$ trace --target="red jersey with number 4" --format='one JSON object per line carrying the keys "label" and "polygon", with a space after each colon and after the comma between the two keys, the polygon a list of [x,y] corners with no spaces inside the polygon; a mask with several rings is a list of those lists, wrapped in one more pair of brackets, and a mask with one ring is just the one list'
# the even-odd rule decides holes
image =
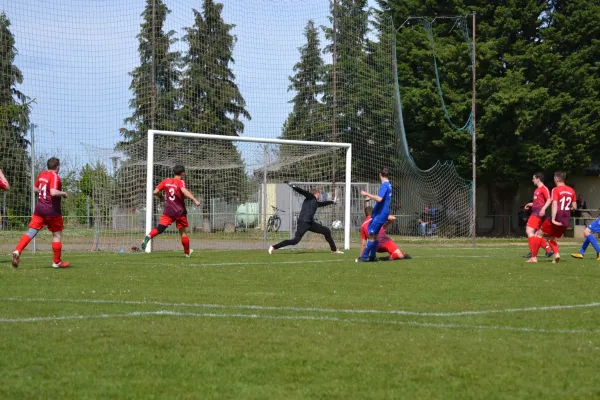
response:
{"label": "red jersey with number 4", "polygon": [[532,215],[539,217],[545,217],[540,215],[540,211],[547,201],[550,195],[548,188],[544,185],[537,188],[534,192],[531,216]]}
{"label": "red jersey with number 4", "polygon": [[[378,239],[378,247],[380,247],[391,241],[391,238],[388,237],[384,228],[383,227],[379,230],[377,241]],[[367,217],[363,223],[362,222],[361,231],[361,236],[362,240],[367,240],[369,235],[368,232],[368,227],[372,219],[371,217]]]}
{"label": "red jersey with number 4", "polygon": [[560,223],[564,226],[568,226],[570,221],[572,205],[576,200],[576,194],[574,190],[570,187],[565,185],[566,186],[559,186],[555,187],[552,191],[552,200],[557,202],[557,212],[555,220]]}
{"label": "red jersey with number 4", "polygon": [[40,173],[35,183],[35,187],[38,189],[38,200],[35,207],[34,214],[43,217],[58,217],[62,215],[61,206],[61,196],[52,197],[50,193],[50,189],[62,190],[62,183],[60,178],[55,171],[48,170]]}
{"label": "red jersey with number 4", "polygon": [[186,187],[184,180],[172,178],[167,178],[160,183],[157,187],[158,190],[164,190],[166,195],[165,206],[163,214],[172,218],[175,218],[187,215],[183,193],[181,189]]}

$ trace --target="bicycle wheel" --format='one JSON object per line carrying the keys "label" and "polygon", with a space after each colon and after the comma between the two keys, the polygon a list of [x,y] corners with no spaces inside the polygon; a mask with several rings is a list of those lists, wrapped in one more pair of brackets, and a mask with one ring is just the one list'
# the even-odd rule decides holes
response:
{"label": "bicycle wheel", "polygon": [[269,218],[267,224],[267,232],[269,232],[273,231],[274,225],[274,217],[272,216],[270,217]]}
{"label": "bicycle wheel", "polygon": [[281,218],[277,215],[272,217],[273,219],[272,231],[276,232],[280,229],[281,223]]}

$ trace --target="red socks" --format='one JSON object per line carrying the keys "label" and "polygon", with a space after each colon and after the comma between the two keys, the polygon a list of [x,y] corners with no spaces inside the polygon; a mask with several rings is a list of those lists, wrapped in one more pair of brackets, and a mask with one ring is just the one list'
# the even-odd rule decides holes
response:
{"label": "red socks", "polygon": [[154,227],[148,235],[151,239],[158,235],[159,233],[159,231],[155,228]]}
{"label": "red socks", "polygon": [[528,239],[529,243],[529,247],[533,258],[537,257],[539,250],[544,244],[545,240],[536,236],[533,236]]}
{"label": "red socks", "polygon": [[27,235],[23,235],[20,240],[16,247],[16,250],[21,254],[25,248],[29,243],[31,240],[31,238]]}
{"label": "red socks", "polygon": [[184,252],[186,255],[190,253],[189,247],[190,247],[189,237],[188,236],[185,236],[181,237],[181,242],[183,246],[184,250]]}
{"label": "red socks", "polygon": [[559,250],[557,242],[554,240],[552,240],[548,242],[551,248],[555,255],[559,253]]}
{"label": "red socks", "polygon": [[60,263],[61,259],[62,242],[52,242],[52,248],[54,255],[54,263],[56,264]]}

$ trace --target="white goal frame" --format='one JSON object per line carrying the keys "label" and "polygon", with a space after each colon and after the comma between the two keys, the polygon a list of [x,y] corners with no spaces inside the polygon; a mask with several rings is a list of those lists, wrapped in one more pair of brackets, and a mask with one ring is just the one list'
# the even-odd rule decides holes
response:
{"label": "white goal frame", "polygon": [[[345,177],[344,234],[344,250],[350,250],[351,194],[351,172],[352,146],[350,143],[332,142],[322,142],[263,138],[230,136],[158,130],[148,130],[147,162],[146,207],[146,212],[145,235],[152,229],[153,213],[153,192],[154,188],[153,181],[154,151],[154,139],[156,135],[217,140],[236,142],[249,142],[270,144],[301,145],[320,147],[346,148]],[[152,241],[150,241],[145,251],[150,254],[152,246]]]}

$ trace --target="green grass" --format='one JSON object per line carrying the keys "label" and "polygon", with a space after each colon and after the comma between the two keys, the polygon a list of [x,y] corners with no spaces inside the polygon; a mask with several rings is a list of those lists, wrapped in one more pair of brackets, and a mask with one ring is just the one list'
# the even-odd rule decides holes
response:
{"label": "green grass", "polygon": [[[564,247],[562,263],[527,265],[521,257],[526,247],[501,244],[477,248],[421,246],[406,247],[414,260],[365,264],[353,263],[356,252],[336,257],[324,251],[281,251],[270,257],[266,252],[233,251],[196,252],[190,260],[175,252],[147,254],[67,253],[64,258],[73,264],[69,270],[50,269],[51,254],[24,254],[19,269],[12,269],[7,256],[0,263],[0,399],[47,398],[226,398],[273,399],[308,398],[507,399],[600,398],[600,263],[590,256],[582,261],[569,259],[574,247]],[[584,307],[535,310],[513,310],[534,307],[588,304]],[[453,313],[478,310],[495,312],[447,315]],[[389,313],[399,309],[413,313]]]}

